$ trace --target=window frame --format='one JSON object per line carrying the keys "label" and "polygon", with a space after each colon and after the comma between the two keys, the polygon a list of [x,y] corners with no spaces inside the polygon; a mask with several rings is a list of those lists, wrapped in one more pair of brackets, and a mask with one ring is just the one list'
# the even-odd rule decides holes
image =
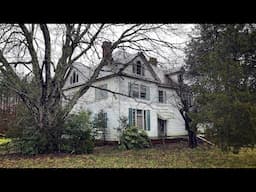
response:
{"label": "window frame", "polygon": [[75,71],[73,71],[70,77],[70,82],[68,82],[72,85],[75,84],[79,82],[79,74]]}
{"label": "window frame", "polygon": [[[135,126],[146,131],[150,131],[150,122],[147,122],[151,120],[150,115],[150,110],[139,109],[129,108],[130,111],[131,109],[131,114],[129,112],[129,115],[131,115],[130,119],[131,117],[131,122],[130,122],[132,126]],[[140,116],[142,119],[142,127],[138,127],[138,117]],[[140,115],[138,112],[138,111],[141,111]],[[148,117],[149,115],[149,119],[148,121]],[[129,117],[128,118],[129,120]]]}
{"label": "window frame", "polygon": [[[131,98],[136,98],[146,100],[150,100],[150,86],[147,86],[143,84],[140,84],[128,82],[128,92],[129,96],[133,97]],[[145,94],[145,96],[140,96],[143,94]],[[134,93],[135,91],[136,95]]]}
{"label": "window frame", "polygon": [[145,76],[145,70],[144,66],[141,61],[135,61],[137,62],[133,63],[133,73],[137,75],[144,76]]}
{"label": "window frame", "polygon": [[[137,84],[133,83],[135,84],[131,84],[131,96],[134,98],[140,98],[140,86],[141,85]],[[134,93],[136,93],[137,96],[136,97]]]}
{"label": "window frame", "polygon": [[[141,84],[140,87],[140,99],[146,99],[144,100],[146,100],[148,92],[147,94],[147,86]],[[145,94],[144,98],[142,96],[142,94]],[[142,91],[143,89],[143,93]]]}
{"label": "window frame", "polygon": [[[163,104],[167,103],[166,92],[166,90],[160,89],[158,89],[158,103],[165,103]],[[160,97],[160,92],[162,92],[162,97]],[[162,101],[159,99],[162,98]]]}

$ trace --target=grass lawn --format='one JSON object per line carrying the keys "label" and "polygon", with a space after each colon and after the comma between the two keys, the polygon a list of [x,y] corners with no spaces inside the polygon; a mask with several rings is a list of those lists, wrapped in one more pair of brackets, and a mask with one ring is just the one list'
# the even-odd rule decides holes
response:
{"label": "grass lawn", "polygon": [[0,167],[3,168],[241,168],[256,168],[256,149],[253,150],[249,149],[243,149],[239,154],[223,153],[218,149],[212,147],[200,146],[196,149],[191,149],[186,147],[186,143],[176,143],[174,144],[170,144],[165,147],[155,147],[150,149],[136,150],[122,151],[112,146],[96,147],[94,153],[89,155],[86,154],[82,155],[54,154],[44,155],[39,155],[32,157],[26,157],[15,155],[0,155]]}
{"label": "grass lawn", "polygon": [[1,138],[0,139],[0,145],[6,144],[7,143],[11,141],[11,139]]}

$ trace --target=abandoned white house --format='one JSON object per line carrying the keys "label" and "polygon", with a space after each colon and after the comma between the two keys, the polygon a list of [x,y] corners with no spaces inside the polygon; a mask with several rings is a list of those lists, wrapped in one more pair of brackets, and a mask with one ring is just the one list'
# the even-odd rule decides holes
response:
{"label": "abandoned white house", "polygon": [[[184,121],[178,109],[177,104],[180,101],[173,87],[174,84],[182,80],[181,71],[171,71],[164,70],[157,65],[157,60],[154,58],[147,59],[143,53],[131,54],[121,51],[117,51],[112,54],[112,62],[104,67],[93,86],[81,97],[73,108],[71,114],[81,110],[88,110],[92,112],[92,116],[97,114],[103,109],[106,119],[105,132],[107,141],[117,141],[120,134],[117,129],[120,125],[120,117],[126,117],[130,125],[134,125],[145,130],[151,138],[157,138],[163,136],[178,136],[187,135]],[[81,85],[85,83],[92,73],[92,69],[81,63],[74,63],[72,69],[68,75],[67,81],[64,87],[64,94],[68,96],[77,91]],[[108,42],[103,43],[103,55],[109,45]],[[105,88],[113,92],[104,91]],[[115,75],[118,70],[119,75]],[[111,92],[119,93],[121,94],[114,94]],[[94,88],[97,87],[104,89]]]}

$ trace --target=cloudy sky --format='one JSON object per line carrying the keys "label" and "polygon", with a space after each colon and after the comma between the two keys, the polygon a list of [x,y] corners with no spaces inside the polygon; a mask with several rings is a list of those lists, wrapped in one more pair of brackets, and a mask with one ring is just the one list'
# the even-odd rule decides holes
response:
{"label": "cloudy sky", "polygon": [[[166,53],[164,53],[165,49],[163,49],[163,54],[165,55],[169,55],[167,56],[169,59],[168,64],[160,57],[153,55],[148,55],[150,56],[157,57],[158,60],[162,65],[170,67],[177,67],[183,64],[184,54],[183,50],[186,44],[189,40],[189,33],[191,36],[194,24],[173,24],[173,27],[177,29],[164,36],[164,39],[170,42],[175,46],[180,48],[172,51],[166,49]],[[63,39],[62,40],[62,35],[60,35],[61,31],[57,32],[55,29],[55,25],[48,25],[53,35],[51,39],[52,43],[52,60],[56,63],[61,54],[61,47]],[[97,64],[100,60],[99,55],[98,55],[94,53],[90,53],[80,59],[79,62],[81,62],[85,64],[86,65],[93,65]],[[108,30],[109,34],[106,33],[108,37],[109,40],[114,41],[115,41],[118,36],[124,30],[123,27],[118,28],[118,27],[112,31]],[[43,41],[42,34],[38,33],[37,40],[38,38],[39,49],[44,50],[42,49],[43,45]],[[38,51],[38,54],[39,60],[43,58],[43,52]],[[20,67],[16,70],[20,71],[24,71],[24,67]],[[101,45],[99,44],[97,45],[98,49],[101,49]],[[99,50],[99,54],[101,54],[101,50]],[[134,50],[127,50],[132,52]]]}

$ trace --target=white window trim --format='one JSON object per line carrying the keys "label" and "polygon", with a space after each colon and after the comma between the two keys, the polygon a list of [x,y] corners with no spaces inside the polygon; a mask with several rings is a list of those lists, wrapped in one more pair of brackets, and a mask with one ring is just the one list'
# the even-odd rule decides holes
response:
{"label": "white window trim", "polygon": [[[142,62],[137,60],[134,64],[133,62],[132,68],[132,72],[136,75],[141,76],[145,76],[145,67]],[[140,64],[141,70],[139,74],[137,72],[137,66],[139,62]]]}
{"label": "white window trim", "polygon": [[[150,86],[149,86],[142,84],[135,83],[129,82],[128,85],[128,94],[133,98],[145,100],[150,100]],[[138,86],[138,97],[134,97],[133,90],[133,86],[136,85]],[[145,87],[145,98],[142,98],[141,96],[141,92],[142,88],[140,87]]]}
{"label": "white window trim", "polygon": [[133,125],[137,127],[138,126],[137,117],[137,111],[140,110],[142,111],[142,129],[146,131],[147,129],[147,125],[148,127],[147,122],[147,118],[146,120],[147,116],[146,112],[147,114],[146,110],[147,112],[147,110],[139,109],[135,108],[137,109],[132,109],[135,110],[135,121],[133,120],[133,116],[132,118],[132,122],[135,122],[135,125]]}
{"label": "white window trim", "polygon": [[[158,103],[163,104],[167,104],[167,91],[163,89],[158,89]],[[159,92],[162,91],[163,93],[163,102],[160,102]]]}

